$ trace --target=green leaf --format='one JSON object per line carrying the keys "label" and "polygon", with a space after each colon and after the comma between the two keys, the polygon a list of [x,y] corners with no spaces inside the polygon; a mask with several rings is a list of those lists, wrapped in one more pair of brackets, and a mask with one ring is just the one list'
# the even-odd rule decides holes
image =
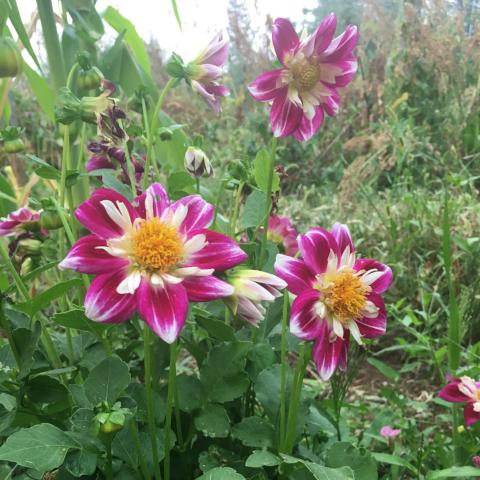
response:
{"label": "green leaf", "polygon": [[22,379],[28,375],[35,361],[34,353],[37,347],[41,331],[41,326],[39,322],[35,322],[32,330],[25,328],[18,328],[12,331],[13,340],[19,353],[19,378]]}
{"label": "green leaf", "polygon": [[[267,193],[268,183],[268,179],[270,167],[270,157],[271,153],[265,149],[261,149],[257,154],[254,161],[254,174],[256,183],[259,189],[263,192]],[[280,180],[278,174],[275,172],[273,172],[272,183],[272,192],[278,191],[280,187]]]}
{"label": "green leaf", "polygon": [[118,357],[114,355],[107,358],[91,371],[86,380],[84,385],[86,398],[94,405],[106,401],[111,407],[129,384],[131,378],[127,364]]}
{"label": "green leaf", "polygon": [[25,29],[22,19],[15,0],[7,0],[9,8],[9,17],[12,24],[20,40],[34,62],[40,71],[42,70],[38,60],[33,49],[29,39],[29,35]]}
{"label": "green leaf", "polygon": [[128,428],[123,428],[115,437],[112,443],[112,451],[114,455],[133,467],[133,468],[137,468],[138,464],[138,456],[134,441],[130,432]]}
{"label": "green leaf", "polygon": [[132,201],[133,199],[132,190],[125,184],[119,181],[116,177],[116,172],[112,170],[107,170],[105,169],[102,174],[102,182],[105,187],[112,189],[125,196],[128,200]]}
{"label": "green leaf", "polygon": [[169,194],[172,195],[176,192],[182,191],[189,187],[195,185],[195,180],[187,173],[183,171],[178,171],[180,172],[175,172],[169,175],[167,179],[167,186]]}
{"label": "green leaf", "polygon": [[178,398],[179,408],[183,411],[189,413],[201,407],[205,396],[204,388],[199,379],[191,375],[179,375],[176,380],[176,382],[178,393]]}
{"label": "green leaf", "polygon": [[285,464],[301,464],[313,475],[314,480],[371,480],[366,478],[357,478],[354,474],[353,470],[349,467],[334,468],[330,468],[323,466],[288,455],[280,454]]}
{"label": "green leaf", "polygon": [[210,337],[220,340],[227,341],[235,341],[235,336],[233,328],[222,321],[212,318],[199,315],[196,318],[196,322],[202,327],[209,333]]}
{"label": "green leaf", "polygon": [[413,465],[401,457],[395,455],[384,453],[380,453],[372,452],[372,456],[374,457],[377,462],[404,467],[410,470],[416,474],[417,470]]}
{"label": "green leaf", "polygon": [[262,450],[260,451],[255,451],[248,457],[246,461],[245,466],[251,468],[256,468],[276,466],[281,463],[281,459],[277,456],[270,452],[266,450]]}
{"label": "green leaf", "polygon": [[246,390],[250,382],[248,376],[243,370],[245,366],[246,356],[252,345],[250,342],[234,342],[230,343],[225,343],[215,346],[210,352],[208,359],[202,366],[200,373],[200,379],[206,390],[209,398],[213,401],[222,403],[230,401],[242,395]]}
{"label": "green leaf", "polygon": [[31,301],[17,305],[18,309],[27,313],[31,316],[35,315],[36,313],[50,305],[51,302],[63,296],[66,292],[75,287],[83,285],[82,280],[77,278],[61,282],[34,297]]}
{"label": "green leaf", "polygon": [[55,121],[55,117],[54,113],[55,107],[55,96],[53,87],[41,76],[37,73],[24,62],[23,67],[23,71],[33,92],[33,96],[49,119],[53,122]]}
{"label": "green leaf", "polygon": [[233,469],[229,467],[217,467],[205,473],[195,480],[245,480],[245,477],[237,472]]}
{"label": "green leaf", "polygon": [[376,368],[387,378],[394,381],[398,380],[400,378],[400,374],[395,370],[383,362],[377,359],[373,358],[368,358],[367,360],[370,364]]}
{"label": "green leaf", "polygon": [[235,425],[232,429],[232,436],[240,441],[244,445],[250,447],[257,447],[262,448],[273,447],[275,442],[275,431],[273,426],[267,421],[257,416],[245,417],[240,423]]}
{"label": "green leaf", "polygon": [[265,215],[266,197],[265,193],[264,193],[259,190],[253,190],[248,197],[246,201],[241,220],[241,225],[243,229],[250,228],[257,228],[261,224],[263,220]]}
{"label": "green leaf", "polygon": [[363,448],[357,448],[348,442],[336,442],[328,448],[325,461],[326,466],[335,468],[347,466],[352,468],[355,474],[355,480],[376,480],[378,476],[376,461],[368,451]]}
{"label": "green leaf", "polygon": [[90,332],[94,331],[100,334],[103,331],[108,328],[108,325],[104,324],[97,323],[92,321],[85,316],[83,309],[74,308],[74,309],[65,312],[57,313],[52,317],[53,321],[58,324],[70,328],[74,328],[78,330],[86,331]]}
{"label": "green leaf", "polygon": [[137,61],[144,71],[151,75],[151,68],[148,54],[143,41],[137,32],[133,23],[126,18],[117,10],[111,6],[108,6],[102,15],[103,19],[115,30],[119,33],[125,32],[124,35],[124,39],[131,49]]}
{"label": "green leaf", "polygon": [[228,436],[230,429],[230,420],[224,407],[217,404],[211,404],[206,406],[198,416],[194,419],[195,426],[204,436],[216,438],[225,438]]}
{"label": "green leaf", "polygon": [[51,403],[59,402],[68,400],[69,393],[66,387],[57,379],[46,375],[39,375],[34,378],[29,380],[26,385],[26,393],[29,398],[34,404]]}
{"label": "green leaf", "polygon": [[67,456],[64,464],[67,471],[75,477],[79,477],[87,475],[93,475],[95,472],[97,464],[97,454],[82,448],[83,449],[69,452]]}
{"label": "green leaf", "polygon": [[0,199],[0,214],[3,218],[10,212],[17,209],[16,201],[15,197],[15,193],[12,187],[6,178],[2,175],[0,175],[0,193],[4,195],[4,197]]}
{"label": "green leaf", "polygon": [[43,472],[55,469],[62,464],[69,449],[74,448],[79,448],[79,444],[68,435],[54,425],[43,423],[32,427],[19,430],[8,437],[6,441],[0,448],[0,460],[13,462],[25,467],[37,470]]}
{"label": "green leaf", "polygon": [[434,471],[430,471],[427,475],[426,480],[435,480],[445,478],[470,477],[476,477],[480,476],[480,469],[474,467],[468,466],[458,467],[454,466],[446,469]]}
{"label": "green leaf", "polygon": [[172,6],[176,20],[180,30],[182,31],[182,26],[179,12],[176,0],[171,0]]}

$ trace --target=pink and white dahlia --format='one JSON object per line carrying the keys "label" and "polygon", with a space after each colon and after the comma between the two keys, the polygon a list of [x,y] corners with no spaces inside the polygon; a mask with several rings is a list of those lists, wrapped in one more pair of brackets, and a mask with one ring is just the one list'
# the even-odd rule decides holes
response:
{"label": "pink and white dahlia", "polygon": [[267,238],[280,246],[282,252],[289,256],[294,256],[298,253],[297,232],[291,223],[289,218],[275,215],[271,215],[269,219],[268,226]]}
{"label": "pink and white dahlia", "polygon": [[186,321],[189,302],[204,302],[233,295],[233,287],[212,274],[234,267],[245,260],[247,256],[231,238],[207,229],[213,220],[214,208],[197,195],[191,195],[171,203],[163,186],[157,183],[151,186],[132,203],[115,191],[104,188],[99,189],[75,211],[76,218],[92,233],[78,240],[61,264],[60,268],[70,268],[82,273],[96,275],[87,292],[85,299],[85,310],[87,317],[97,322],[116,323],[127,320],[137,311],[150,328],[166,342],[171,343],[178,337]]}
{"label": "pink and white dahlia", "polygon": [[291,23],[287,19],[279,18],[274,21],[272,39],[275,51],[282,68],[266,72],[255,79],[249,86],[249,91],[257,101],[272,102],[270,121],[273,132],[276,137],[294,136],[298,141],[305,141],[311,138],[319,129],[324,119],[324,114],[335,116],[339,110],[340,96],[338,88],[347,86],[353,79],[357,69],[357,63],[353,54],[358,38],[357,27],[349,25],[343,33],[334,38],[336,27],[336,17],[333,13],[324,18],[313,34],[304,40],[300,40]]}
{"label": "pink and white dahlia", "polygon": [[261,302],[272,302],[281,295],[279,290],[283,289],[288,285],[282,279],[272,274],[258,270],[240,269],[233,274],[229,280],[234,289],[233,295],[224,300],[236,315],[257,327],[259,322],[263,320],[265,316],[266,310]]}
{"label": "pink and white dahlia", "polygon": [[391,268],[373,259],[357,259],[348,226],[336,223],[330,232],[321,228],[313,228],[304,235],[297,236],[301,259],[279,254],[276,259],[275,268],[276,274],[287,282],[289,291],[297,296],[292,305],[290,316],[290,332],[304,340],[315,340],[313,355],[320,376],[325,380],[329,379],[337,367],[345,369],[350,335],[361,345],[363,337],[373,338],[383,335],[386,329],[386,310],[381,294],[389,288],[393,277]]}
{"label": "pink and white dahlia", "polygon": [[464,376],[460,378],[451,378],[449,383],[439,392],[439,397],[449,402],[456,403],[465,403],[464,410],[464,417],[466,426],[470,426],[480,420],[480,381],[475,381],[469,377]]}
{"label": "pink and white dahlia", "polygon": [[25,231],[29,230],[32,225],[40,220],[40,213],[29,209],[25,207],[23,207],[11,213],[5,218],[0,219],[0,236],[10,236]]}
{"label": "pink and white dahlia", "polygon": [[222,33],[218,33],[187,67],[189,79],[194,90],[204,98],[204,99],[211,107],[217,113],[221,111],[220,98],[229,95],[229,89],[221,84],[223,73],[223,68],[227,60],[229,47],[228,40],[224,37]]}

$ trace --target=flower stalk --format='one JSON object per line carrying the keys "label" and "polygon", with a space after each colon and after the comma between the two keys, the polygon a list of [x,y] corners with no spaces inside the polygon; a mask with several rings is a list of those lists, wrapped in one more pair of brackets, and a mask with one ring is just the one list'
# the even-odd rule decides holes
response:
{"label": "flower stalk", "polygon": [[165,449],[164,472],[164,480],[170,480],[170,453],[171,449],[170,440],[170,435],[173,405],[176,387],[176,369],[177,347],[177,342],[173,342],[170,346],[170,362],[169,371],[168,388],[166,410],[166,415],[164,428],[165,430]]}
{"label": "flower stalk", "polygon": [[266,249],[268,236],[268,226],[271,209],[272,186],[273,182],[273,178],[275,163],[275,158],[277,143],[277,139],[273,136],[271,143],[271,150],[269,158],[270,163],[268,171],[267,184],[266,196],[265,213],[263,231],[259,256],[258,263],[258,268],[262,268],[265,260]]}
{"label": "flower stalk", "polygon": [[287,359],[286,344],[287,324],[289,308],[289,297],[288,290],[285,289],[283,293],[283,305],[281,331],[281,356],[280,401],[280,438],[279,445],[282,445],[285,439],[286,421],[286,375]]}

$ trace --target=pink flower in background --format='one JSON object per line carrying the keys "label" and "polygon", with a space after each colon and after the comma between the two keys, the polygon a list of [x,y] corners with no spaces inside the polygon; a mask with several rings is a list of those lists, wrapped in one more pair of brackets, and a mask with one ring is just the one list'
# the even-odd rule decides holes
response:
{"label": "pink flower in background", "polygon": [[386,425],[387,426],[383,426],[380,430],[380,435],[388,439],[394,438],[398,436],[401,432],[401,429],[395,429],[390,426]]}
{"label": "pink flower in background", "polygon": [[277,298],[281,296],[280,289],[284,289],[287,285],[282,279],[272,274],[266,272],[255,270],[242,269],[234,273],[230,280],[230,282],[234,289],[233,295],[224,301],[238,316],[255,326],[265,317],[266,310],[261,302],[272,302]]}
{"label": "pink flower in background", "polygon": [[204,99],[212,108],[217,113],[221,111],[220,98],[229,95],[229,89],[221,84],[223,73],[223,68],[227,60],[229,44],[227,39],[225,39],[222,33],[218,33],[209,43],[188,66],[188,76],[194,90],[201,95]]}
{"label": "pink flower in background", "polygon": [[474,466],[480,468],[480,456],[475,456],[472,458],[472,462]]}
{"label": "pink flower in background", "polygon": [[178,337],[185,323],[190,301],[203,302],[233,295],[234,288],[213,275],[216,271],[223,271],[241,263],[247,256],[231,238],[206,228],[213,222],[214,208],[197,195],[191,195],[171,203],[163,186],[157,183],[151,186],[131,204],[127,199],[115,191],[103,188],[97,190],[76,211],[76,218],[93,233],[77,241],[61,264],[60,268],[70,268],[79,272],[96,275],[87,292],[85,299],[85,310],[87,317],[97,322],[116,323],[127,320],[137,311],[150,328],[166,342],[171,343]]}
{"label": "pink flower in background", "polygon": [[290,256],[295,256],[298,251],[297,232],[291,223],[289,217],[282,217],[274,215],[271,215],[269,219],[267,236],[268,240],[281,245],[283,253]]}
{"label": "pink flower in background", "polygon": [[386,329],[386,310],[381,294],[389,288],[393,278],[391,268],[373,259],[357,259],[353,243],[348,228],[344,225],[336,223],[330,232],[321,228],[315,228],[297,237],[302,260],[280,254],[276,257],[275,268],[276,274],[287,282],[289,291],[297,296],[292,305],[290,316],[290,332],[304,340],[315,340],[313,355],[320,376],[325,380],[329,379],[337,367],[345,369],[350,335],[361,345],[362,337],[375,338],[384,334]]}
{"label": "pink flower in background", "polygon": [[464,417],[466,426],[470,426],[480,420],[480,382],[474,380],[466,376],[459,378],[451,378],[449,383],[439,392],[439,397],[449,402],[456,403],[465,403],[464,410]]}
{"label": "pink flower in background", "polygon": [[18,233],[24,231],[28,230],[28,226],[40,220],[40,213],[29,209],[25,207],[23,207],[11,213],[5,218],[0,219],[0,236],[10,236]]}
{"label": "pink flower in background", "polygon": [[279,18],[274,21],[272,36],[273,44],[278,59],[283,67],[269,71],[256,78],[249,86],[249,91],[257,101],[272,102],[270,121],[273,132],[276,137],[294,136],[298,141],[305,141],[311,138],[319,129],[324,119],[324,115],[334,116],[338,113],[340,100],[338,88],[347,86],[354,77],[358,65],[353,54],[358,38],[357,27],[349,25],[343,33],[334,38],[336,27],[336,17],[333,13],[324,18],[313,34],[305,40],[300,40],[291,23],[287,19]]}

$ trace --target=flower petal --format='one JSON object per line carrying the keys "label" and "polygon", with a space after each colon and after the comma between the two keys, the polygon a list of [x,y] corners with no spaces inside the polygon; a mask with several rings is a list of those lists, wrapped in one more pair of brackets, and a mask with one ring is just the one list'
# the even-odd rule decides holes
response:
{"label": "flower petal", "polygon": [[123,235],[124,229],[110,216],[102,202],[111,202],[116,206],[123,204],[130,217],[131,223],[138,215],[130,203],[124,196],[113,190],[105,188],[100,188],[93,192],[90,198],[79,206],[75,212],[76,217],[82,225],[101,238],[106,239],[118,237]]}
{"label": "flower petal", "polygon": [[134,204],[138,213],[141,218],[149,218],[147,215],[147,209],[151,216],[159,217],[169,205],[169,200],[168,195],[164,187],[159,183],[153,183],[145,192],[135,198]]}
{"label": "flower petal", "polygon": [[234,289],[232,286],[216,277],[209,275],[211,276],[191,277],[185,278],[182,284],[186,290],[190,301],[199,302],[205,302],[230,296],[234,293]]}
{"label": "flower petal", "polygon": [[188,300],[187,293],[182,284],[173,284],[165,283],[163,287],[155,287],[145,280],[142,281],[136,293],[138,310],[141,316],[150,328],[161,338],[168,343],[173,343],[178,337],[186,321],[188,310]]}
{"label": "flower petal", "polygon": [[226,62],[228,57],[228,53],[229,43],[227,38],[224,38],[223,33],[219,31],[209,43],[207,47],[198,55],[194,62],[200,64],[211,64],[219,66],[223,66]]}
{"label": "flower petal", "polygon": [[76,242],[68,253],[66,258],[57,266],[62,269],[70,269],[87,274],[96,274],[109,273],[125,268],[129,263],[127,260],[122,258],[113,256],[108,253],[101,247],[106,247],[106,241],[94,235],[86,235]]}
{"label": "flower petal", "polygon": [[329,257],[332,251],[338,260],[340,258],[338,246],[335,239],[331,233],[321,228],[316,228],[309,230],[305,235],[299,235],[298,239],[299,249],[306,264],[312,273],[317,274],[324,273],[327,268]]}
{"label": "flower petal", "polygon": [[331,43],[335,33],[337,20],[334,13],[331,13],[323,19],[315,31],[302,46],[302,50],[308,58],[313,55],[321,55]]}
{"label": "flower petal", "polygon": [[253,302],[249,299],[244,297],[239,297],[238,302],[236,315],[256,327],[263,319],[266,312],[265,308],[261,304]]}
{"label": "flower petal", "polygon": [[341,255],[348,246],[350,253],[353,253],[355,250],[350,232],[348,226],[344,224],[336,223],[332,226],[331,233],[337,242]]}
{"label": "flower petal", "polygon": [[126,270],[120,270],[113,273],[103,274],[96,277],[92,282],[86,294],[84,303],[85,307],[85,315],[93,321],[104,323],[117,323],[128,320],[134,314],[136,307],[135,296],[130,294],[118,294],[117,289],[118,285],[123,281],[127,274]]}
{"label": "flower petal", "polygon": [[358,31],[356,26],[348,25],[345,31],[334,39],[330,45],[321,56],[322,61],[330,63],[335,62],[339,62],[344,60],[348,60],[352,58],[352,52],[358,41]]}
{"label": "flower petal", "polygon": [[453,381],[449,383],[439,392],[438,396],[444,400],[449,402],[456,403],[460,403],[467,402],[470,398],[460,391],[458,387],[460,383],[460,379],[454,378],[453,377]]}
{"label": "flower petal", "polygon": [[469,427],[479,421],[480,421],[480,412],[478,412],[474,410],[474,406],[472,402],[470,402],[465,405],[464,410],[464,417],[466,426]]}
{"label": "flower petal", "polygon": [[204,235],[206,243],[202,249],[190,255],[183,266],[195,266],[204,269],[212,268],[218,271],[223,271],[233,267],[241,263],[247,259],[247,255],[238,245],[233,239],[222,234],[206,229],[189,231],[190,236],[199,235]]}
{"label": "flower petal", "polygon": [[330,378],[338,367],[342,369],[346,368],[347,355],[349,342],[347,336],[343,339],[339,337],[335,337],[328,324],[324,322],[321,332],[314,345],[312,355],[321,378],[325,381],[331,379]]}
{"label": "flower petal", "polygon": [[373,259],[366,258],[364,259],[359,259],[355,262],[354,269],[355,271],[363,270],[368,271],[374,269],[384,273],[383,275],[372,283],[371,282],[370,286],[374,292],[379,294],[385,292],[390,286],[392,282],[393,278],[393,274],[391,269],[386,265]]}
{"label": "flower petal", "polygon": [[179,229],[183,233],[187,233],[193,230],[207,228],[212,223],[214,215],[214,206],[207,202],[199,195],[189,195],[173,203],[170,207],[174,213],[181,204],[188,209],[184,219],[181,223]]}
{"label": "flower petal", "polygon": [[275,137],[284,137],[292,134],[298,128],[303,116],[303,110],[300,105],[290,100],[288,96],[288,87],[279,88],[278,94],[273,100],[272,107],[270,113],[270,124]]}
{"label": "flower petal", "polygon": [[312,138],[318,131],[324,120],[324,111],[322,106],[315,107],[315,112],[314,117],[310,119],[303,113],[302,119],[297,129],[293,134],[294,138],[301,142],[306,141]]}
{"label": "flower petal", "polygon": [[282,18],[277,18],[272,25],[272,42],[278,59],[283,63],[286,56],[290,54],[296,50],[300,43],[299,38],[293,26],[289,20]]}
{"label": "flower petal", "polygon": [[281,82],[281,76],[284,69],[277,69],[275,70],[267,71],[256,78],[247,88],[256,101],[271,101],[278,95],[279,89],[283,86]]}
{"label": "flower petal", "polygon": [[356,320],[355,321],[362,336],[366,338],[375,338],[385,334],[387,314],[384,302],[379,294],[373,293],[368,296],[367,301],[372,302],[374,306],[378,308],[378,315],[373,318],[366,316]]}
{"label": "flower petal", "polygon": [[86,171],[89,172],[100,169],[114,169],[115,167],[109,158],[105,155],[94,155],[86,162],[85,167]]}
{"label": "flower petal", "polygon": [[318,337],[323,329],[326,322],[325,318],[322,318],[319,314],[317,307],[320,297],[320,293],[316,290],[307,290],[297,296],[292,305],[290,316],[290,332],[294,335],[304,340],[312,340]]}
{"label": "flower petal", "polygon": [[287,286],[289,291],[296,295],[298,295],[308,289],[311,289],[314,282],[315,278],[311,271],[308,268],[303,260],[298,259],[281,254],[278,254],[274,266],[275,271],[278,276],[287,282]]}

